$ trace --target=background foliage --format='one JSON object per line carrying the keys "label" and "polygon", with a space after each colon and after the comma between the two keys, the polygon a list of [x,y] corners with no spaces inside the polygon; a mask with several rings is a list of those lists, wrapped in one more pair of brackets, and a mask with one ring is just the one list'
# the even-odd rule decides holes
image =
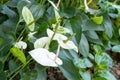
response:
{"label": "background foliage", "polygon": [[[120,2],[116,0],[92,0],[88,1],[88,6],[92,9],[98,10],[95,14],[86,13],[84,4],[84,0],[61,0],[59,7],[59,13],[62,19],[61,24],[62,27],[68,28],[71,32],[71,34],[76,33],[75,37],[71,38],[77,46],[79,50],[78,54],[72,50],[68,50],[62,49],[61,48],[59,57],[63,60],[63,65],[58,67],[63,74],[67,80],[116,80],[114,76],[110,73],[109,68],[113,66],[113,61],[105,51],[109,50],[115,52],[120,52],[119,38],[120,34],[120,5],[119,7]],[[8,80],[6,79],[15,80],[46,80],[47,78],[46,69],[49,67],[44,67],[32,60],[28,52],[29,51],[33,49],[33,43],[36,39],[47,35],[46,30],[48,28],[52,29],[51,25],[56,23],[56,21],[53,6],[46,0],[6,0],[2,0],[0,5],[0,80]],[[29,30],[25,27],[26,25],[23,19],[22,14],[22,10],[24,6],[28,7],[32,13],[32,14],[36,21],[35,22],[35,29],[36,33],[34,38],[30,39],[28,37]],[[27,62],[26,63],[22,60],[20,63],[20,59],[11,54],[10,50],[20,37],[22,37],[23,41],[27,42],[28,46],[26,50],[23,51],[23,53]],[[55,52],[57,47],[57,43],[53,41],[50,45],[50,51],[51,51]],[[51,0],[56,4],[57,4],[57,0]],[[20,52],[18,51],[18,53],[22,53]]]}

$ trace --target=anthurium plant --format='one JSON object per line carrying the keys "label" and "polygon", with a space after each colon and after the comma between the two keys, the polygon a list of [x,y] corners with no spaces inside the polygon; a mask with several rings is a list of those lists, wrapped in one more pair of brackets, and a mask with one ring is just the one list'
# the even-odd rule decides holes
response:
{"label": "anthurium plant", "polygon": [[59,69],[66,79],[67,80],[116,80],[115,76],[110,72],[110,68],[114,66],[114,62],[112,59],[105,51],[109,50],[115,52],[120,53],[120,43],[119,39],[120,33],[120,23],[119,25],[120,17],[120,8],[119,4],[120,4],[119,0],[4,0],[0,1],[0,2],[0,80],[47,80],[47,75],[46,71],[50,68],[55,68]]}

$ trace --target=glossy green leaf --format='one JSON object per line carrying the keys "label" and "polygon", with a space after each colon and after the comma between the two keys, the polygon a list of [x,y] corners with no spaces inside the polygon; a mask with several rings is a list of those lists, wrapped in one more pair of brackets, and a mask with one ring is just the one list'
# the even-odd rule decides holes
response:
{"label": "glossy green leaf", "polygon": [[73,7],[66,7],[64,10],[64,16],[67,18],[71,18],[75,16],[76,14],[76,9]]}
{"label": "glossy green leaf", "polygon": [[32,5],[30,6],[30,10],[33,15],[34,18],[40,18],[44,15],[45,9],[44,5],[43,7],[40,6],[43,6],[39,4],[37,5]]}
{"label": "glossy green leaf", "polygon": [[0,74],[0,80],[7,80],[7,76],[5,72],[1,71]]}
{"label": "glossy green leaf", "polygon": [[102,54],[102,50],[100,46],[98,45],[94,45],[93,47],[96,54]]}
{"label": "glossy green leaf", "polygon": [[85,58],[81,59],[74,59],[74,63],[76,67],[81,68],[89,68],[93,66],[93,65],[89,59]]}
{"label": "glossy green leaf", "polygon": [[103,24],[105,28],[105,32],[108,36],[110,39],[113,35],[113,30],[112,23],[109,17],[105,15],[104,17]]}
{"label": "glossy green leaf", "polygon": [[93,22],[95,22],[97,24],[101,24],[103,21],[103,16],[98,17],[94,16],[96,17],[91,18]]}
{"label": "glossy green leaf", "polygon": [[82,27],[82,31],[94,30],[97,31],[104,31],[104,27],[101,25],[95,23],[90,20],[86,20],[86,22],[85,20],[83,24],[84,24]]}
{"label": "glossy green leaf", "polygon": [[93,43],[103,45],[103,44],[98,35],[95,31],[85,31],[84,33],[88,41],[92,42]]}
{"label": "glossy green leaf", "polygon": [[1,60],[0,63],[0,72],[3,71],[3,64]]}
{"label": "glossy green leaf", "polygon": [[74,65],[72,59],[66,54],[70,54],[68,53],[67,53],[63,50],[61,50],[60,55],[61,60],[62,58],[63,64],[64,65],[60,66],[59,67],[61,71],[67,79],[68,80],[81,80],[81,78],[78,70]]}
{"label": "glossy green leaf", "polygon": [[10,51],[13,55],[15,57],[19,60],[25,65],[26,63],[26,59],[24,53],[19,49],[15,47],[14,47],[10,49]]}
{"label": "glossy green leaf", "polygon": [[[35,65],[35,69],[39,73],[37,74],[36,80],[46,80],[47,78],[46,70],[45,67],[43,67],[38,64]],[[43,69],[44,69],[44,70]],[[43,71],[42,70],[43,70]]]}
{"label": "glossy green leaf", "polygon": [[100,55],[98,54],[95,55],[95,62],[99,65],[105,65],[109,67],[112,67],[113,65],[113,61],[108,54],[104,53]]}
{"label": "glossy green leaf", "polygon": [[10,72],[14,72],[18,67],[18,65],[14,62],[16,61],[10,60],[9,63],[9,68]]}
{"label": "glossy green leaf", "polygon": [[91,76],[89,72],[87,71],[85,72],[79,71],[80,75],[82,76],[83,80],[91,80]]}
{"label": "glossy green leaf", "polygon": [[70,22],[73,33],[76,33],[75,37],[78,44],[79,44],[81,37],[82,32],[82,28],[80,27],[82,27],[81,23],[82,25],[82,20],[80,16],[77,16],[73,18],[70,20]]}
{"label": "glossy green leaf", "polygon": [[87,57],[89,54],[89,45],[87,40],[84,34],[82,34],[81,39],[79,45],[79,47],[78,47],[81,54],[85,57]]}
{"label": "glossy green leaf", "polygon": [[106,79],[102,77],[98,77],[98,76],[92,79],[93,80],[106,80]]}
{"label": "glossy green leaf", "polygon": [[103,73],[99,74],[99,76],[107,79],[108,80],[118,80],[113,76],[114,75],[107,71],[105,72],[101,72]]}
{"label": "glossy green leaf", "polygon": [[117,46],[113,46],[112,49],[113,52],[120,52],[120,45],[115,45]]}

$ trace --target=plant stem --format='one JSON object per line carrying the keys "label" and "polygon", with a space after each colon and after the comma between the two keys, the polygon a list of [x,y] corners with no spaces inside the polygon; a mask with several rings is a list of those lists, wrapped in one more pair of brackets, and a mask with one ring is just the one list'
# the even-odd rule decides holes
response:
{"label": "plant stem", "polygon": [[53,34],[51,38],[50,43],[52,41],[57,31],[60,24],[60,22],[57,22],[54,33]]}
{"label": "plant stem", "polygon": [[56,54],[56,55],[54,60],[55,62],[58,57],[60,50],[60,44],[58,44],[58,46]]}
{"label": "plant stem", "polygon": [[10,50],[7,55],[3,61],[3,66],[5,62],[6,61],[10,54]]}
{"label": "plant stem", "polygon": [[[12,76],[11,76],[9,80],[11,80],[18,74],[20,70],[24,68],[32,59],[31,57],[24,66],[24,64],[19,67],[18,68],[16,73]],[[13,74],[12,72],[9,76]],[[20,69],[19,70],[19,68],[20,68]]]}
{"label": "plant stem", "polygon": [[76,35],[75,33],[73,34],[65,40],[64,39],[64,43],[66,43],[72,38]]}
{"label": "plant stem", "polygon": [[18,27],[20,23],[20,21],[18,21],[16,25],[15,34],[16,34]]}
{"label": "plant stem", "polygon": [[58,0],[56,7],[57,6],[58,8],[61,0]]}
{"label": "plant stem", "polygon": [[88,0],[90,1],[86,4],[89,5],[92,1],[93,0]]}

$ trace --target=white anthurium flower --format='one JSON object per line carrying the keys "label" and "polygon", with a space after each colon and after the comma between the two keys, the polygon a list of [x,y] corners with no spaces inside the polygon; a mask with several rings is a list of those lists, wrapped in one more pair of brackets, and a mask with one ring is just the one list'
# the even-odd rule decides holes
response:
{"label": "white anthurium flower", "polygon": [[78,54],[78,49],[75,44],[71,41],[67,41],[65,44],[64,41],[60,40],[58,40],[58,42],[62,48],[67,49],[72,49],[76,51]]}
{"label": "white anthurium flower", "polygon": [[[23,18],[27,25],[30,30],[30,31],[34,31],[35,23],[33,22],[34,20],[34,18],[31,12],[28,8],[29,7],[24,6],[22,10],[22,14]],[[32,21],[33,23],[30,25],[29,25]]]}
{"label": "white anthurium flower", "polygon": [[[61,34],[57,33],[56,33],[53,39],[53,40],[57,40],[61,47],[65,49],[72,49],[76,51],[77,53],[78,51],[78,50],[74,43],[71,41],[67,41],[66,43],[63,41],[67,40],[67,37]],[[47,28],[47,33],[50,38],[51,38],[54,33],[52,30],[48,29]]]}
{"label": "white anthurium flower", "polygon": [[[65,36],[61,34],[57,33],[56,33],[54,37],[53,38],[53,40],[66,40],[68,38]],[[54,33],[52,30],[48,29],[47,28],[47,33],[49,38],[52,38],[52,37]]]}
{"label": "white anthurium flower", "polygon": [[87,0],[84,0],[85,10],[86,14],[88,12],[91,14],[93,14],[97,12],[99,10],[96,10],[89,8],[87,4]]}
{"label": "white anthurium flower", "polygon": [[40,64],[44,66],[47,66],[58,67],[58,65],[62,65],[63,63],[61,59],[57,57],[57,58],[58,59],[54,60],[56,56],[53,52],[50,52],[46,49],[42,48],[39,48],[35,49],[29,52],[33,59],[39,63]]}
{"label": "white anthurium flower", "polygon": [[30,32],[28,35],[28,37],[33,37],[35,33],[36,34],[38,32]]}
{"label": "white anthurium flower", "polygon": [[34,48],[44,48],[49,49],[50,39],[49,37],[43,37],[41,38],[36,40],[34,44]]}
{"label": "white anthurium flower", "polygon": [[15,43],[15,47],[22,49],[26,49],[27,48],[27,44],[25,42],[21,41]]}

